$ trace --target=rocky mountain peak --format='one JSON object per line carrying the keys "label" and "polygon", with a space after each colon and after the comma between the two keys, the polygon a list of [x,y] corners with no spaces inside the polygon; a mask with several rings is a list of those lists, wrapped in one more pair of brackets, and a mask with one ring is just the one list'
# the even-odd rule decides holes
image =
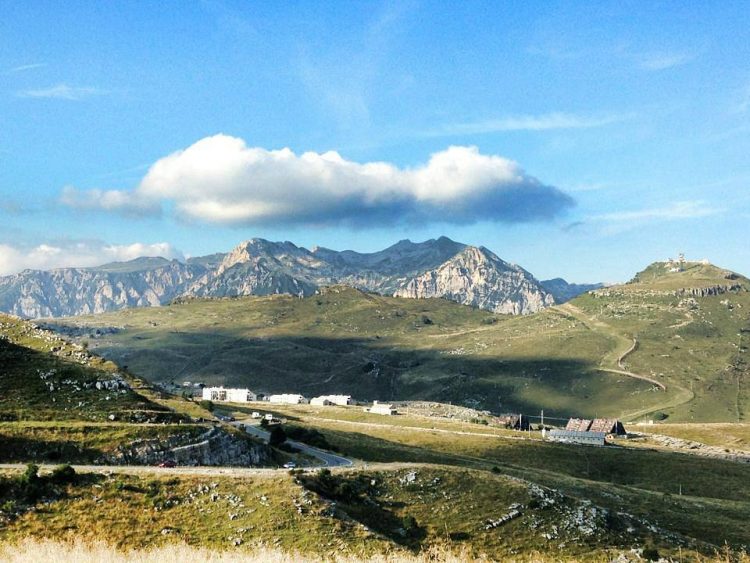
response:
{"label": "rocky mountain peak", "polygon": [[518,266],[505,262],[485,247],[468,246],[445,237],[419,242],[404,239],[383,250],[369,253],[336,251],[316,246],[312,251],[289,242],[272,242],[258,237],[244,241],[225,254],[189,258],[185,263],[161,258],[142,258],[126,263],[115,263],[92,269],[64,269],[52,272],[30,272],[24,275],[0,278],[0,309],[29,317],[70,315],[99,312],[133,306],[156,306],[178,297],[214,297],[284,293],[307,296],[326,286],[341,284],[362,290],[403,297],[443,297],[462,303],[498,312],[518,314],[531,313],[553,303],[553,298],[533,276]]}

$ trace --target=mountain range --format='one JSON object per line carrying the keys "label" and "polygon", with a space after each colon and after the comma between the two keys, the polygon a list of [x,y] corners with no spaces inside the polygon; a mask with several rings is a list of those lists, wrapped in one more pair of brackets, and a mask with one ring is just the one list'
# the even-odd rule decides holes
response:
{"label": "mountain range", "polygon": [[474,247],[441,237],[419,243],[403,240],[383,250],[371,253],[339,251],[318,247],[309,250],[289,242],[276,242],[255,238],[241,243],[230,252],[191,258],[183,262],[159,257],[146,257],[89,268],[63,268],[46,271],[26,270],[14,275],[0,277],[0,310],[26,318],[70,316],[105,312],[130,307],[157,306],[166,304],[177,298],[285,294],[309,296],[325,286],[340,284],[379,294],[409,298],[445,298],[464,304],[498,313],[513,314],[529,314],[601,286],[569,284],[560,278],[541,282],[521,267],[504,261],[485,247]]}

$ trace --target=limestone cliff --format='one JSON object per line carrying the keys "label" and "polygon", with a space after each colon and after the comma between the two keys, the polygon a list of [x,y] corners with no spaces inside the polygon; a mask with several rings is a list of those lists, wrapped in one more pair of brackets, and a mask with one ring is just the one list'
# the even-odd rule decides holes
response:
{"label": "limestone cliff", "polygon": [[554,298],[544,290],[532,275],[519,266],[507,263],[485,248],[466,247],[458,254],[435,269],[429,270],[407,282],[399,289],[394,292],[394,296],[413,298],[443,297],[454,301],[499,313],[516,314],[527,314],[536,312],[547,306],[554,304]]}
{"label": "limestone cliff", "polygon": [[181,297],[218,297],[252,295],[287,294],[306,296],[327,285],[342,284],[363,290],[402,297],[441,297],[500,313],[521,314],[532,313],[553,303],[553,298],[532,275],[518,266],[506,263],[485,248],[472,247],[442,237],[419,243],[404,240],[383,250],[371,253],[339,252],[323,248],[306,249],[289,242],[272,242],[262,239],[252,239],[242,243],[228,253],[190,259],[185,263],[158,258],[142,258],[130,262],[110,264],[97,268],[68,268],[49,271],[27,271],[0,278],[0,310],[29,318],[68,316],[96,313],[129,307],[158,306]]}

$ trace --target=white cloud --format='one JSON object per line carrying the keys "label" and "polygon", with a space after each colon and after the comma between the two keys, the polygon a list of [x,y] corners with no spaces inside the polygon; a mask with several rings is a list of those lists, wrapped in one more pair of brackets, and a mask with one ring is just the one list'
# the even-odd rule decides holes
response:
{"label": "white cloud", "polygon": [[359,163],[346,160],[336,152],[295,154],[291,149],[272,150],[247,146],[242,139],[217,134],[156,161],[133,192],[67,189],[63,192],[62,203],[74,206],[133,212],[153,210],[162,202],[171,202],[177,214],[187,219],[211,223],[237,225],[290,223],[307,224],[347,224],[357,226],[390,224],[407,221],[436,221],[464,223],[480,220],[515,222],[552,218],[574,203],[568,195],[529,176],[517,163],[499,156],[481,154],[476,147],[453,146],[432,155],[427,163],[413,168],[401,168],[386,162]]}
{"label": "white cloud", "polygon": [[420,135],[426,137],[449,136],[464,134],[477,134],[510,131],[539,131],[559,129],[578,129],[599,127],[624,121],[631,118],[631,115],[612,114],[593,116],[585,116],[561,112],[555,112],[539,115],[523,115],[489,119],[471,122],[447,124],[443,126],[425,131]]}
{"label": "white cloud", "polygon": [[639,222],[659,220],[675,220],[699,218],[717,214],[724,210],[712,206],[706,202],[701,200],[695,201],[680,201],[668,206],[657,208],[650,208],[638,210],[612,213],[597,216],[593,219],[600,221],[613,222]]}
{"label": "white cloud", "polygon": [[46,88],[25,90],[18,92],[18,96],[32,98],[40,98],[61,99],[75,101],[81,100],[88,97],[107,94],[107,91],[91,87],[76,87],[62,83]]}
{"label": "white cloud", "polygon": [[27,248],[0,243],[0,275],[13,274],[25,269],[37,269],[44,270],[65,267],[88,267],[101,265],[110,262],[131,260],[143,256],[160,256],[170,259],[184,259],[183,254],[168,243],[164,242],[149,244],[138,242],[126,245],[107,244],[101,241],[62,241],[46,243]]}
{"label": "white cloud", "polygon": [[20,65],[12,68],[7,71],[8,74],[28,71],[47,66],[46,63],[34,63],[30,64]]}
{"label": "white cloud", "polygon": [[60,198],[60,202],[67,206],[78,209],[98,209],[108,211],[119,211],[127,214],[142,215],[150,215],[157,214],[161,211],[158,202],[138,197],[136,193],[127,191],[94,189],[83,191],[79,190],[72,186],[65,186],[62,191]]}
{"label": "white cloud", "polygon": [[654,71],[658,71],[684,65],[690,62],[694,59],[693,55],[686,53],[675,52],[673,53],[657,53],[647,54],[639,56],[639,66],[645,70]]}

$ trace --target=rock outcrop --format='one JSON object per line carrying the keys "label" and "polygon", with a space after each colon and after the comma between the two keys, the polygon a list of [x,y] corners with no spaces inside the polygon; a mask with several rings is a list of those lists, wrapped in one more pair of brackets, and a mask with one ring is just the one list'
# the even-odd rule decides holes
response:
{"label": "rock outcrop", "polygon": [[537,280],[521,267],[507,263],[485,248],[466,247],[458,254],[437,268],[426,272],[409,281],[401,288],[394,292],[394,296],[400,297],[417,298],[443,297],[465,304],[499,313],[514,314],[527,314],[536,312],[555,303],[553,297],[543,289]]}
{"label": "rock outcrop", "polygon": [[271,458],[271,450],[267,445],[253,442],[248,438],[236,436],[219,428],[211,428],[201,436],[195,437],[188,433],[182,435],[176,434],[165,439],[137,440],[127,445],[118,447],[115,452],[106,455],[98,462],[112,464],[152,465],[168,460],[182,466],[260,466],[269,465]]}

